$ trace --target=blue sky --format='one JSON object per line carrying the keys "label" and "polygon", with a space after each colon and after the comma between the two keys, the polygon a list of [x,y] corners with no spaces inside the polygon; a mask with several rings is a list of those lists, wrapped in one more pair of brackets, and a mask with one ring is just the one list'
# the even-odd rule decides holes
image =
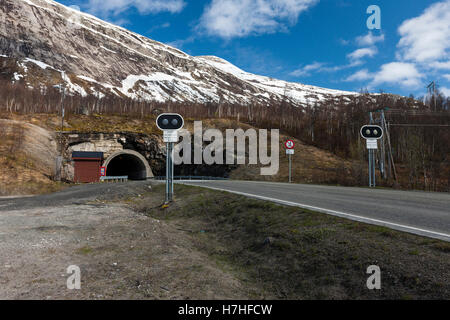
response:
{"label": "blue sky", "polygon": [[[331,88],[354,91],[366,88],[373,92],[384,91],[405,95],[412,93],[417,96],[424,95],[426,91],[425,86],[432,80],[436,80],[441,90],[450,97],[450,0],[433,1],[427,0],[360,0],[356,1],[342,0],[135,0],[58,0],[61,4],[78,6],[84,11],[158,41],[173,45],[191,55],[214,55],[225,59],[246,71],[285,80]],[[370,5],[377,5],[381,11],[381,29],[368,30],[367,20],[371,15],[366,12]]]}

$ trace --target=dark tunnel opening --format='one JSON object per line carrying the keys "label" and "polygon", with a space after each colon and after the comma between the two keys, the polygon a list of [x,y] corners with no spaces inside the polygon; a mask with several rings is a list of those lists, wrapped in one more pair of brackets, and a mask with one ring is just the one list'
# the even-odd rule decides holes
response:
{"label": "dark tunnel opening", "polygon": [[107,170],[106,174],[108,177],[117,176],[128,176],[128,180],[146,180],[147,176],[147,172],[146,167],[142,160],[135,156],[130,154],[120,154],[112,159],[107,166]]}

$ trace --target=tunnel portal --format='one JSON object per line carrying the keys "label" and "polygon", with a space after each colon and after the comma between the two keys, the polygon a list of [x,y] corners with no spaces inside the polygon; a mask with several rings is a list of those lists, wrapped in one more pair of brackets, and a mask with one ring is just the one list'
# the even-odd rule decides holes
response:
{"label": "tunnel portal", "polygon": [[131,150],[122,150],[113,154],[105,161],[104,165],[106,168],[106,174],[108,177],[117,176],[128,176],[128,180],[144,180],[148,178],[152,178],[153,174],[151,169],[146,159],[139,153],[135,151]]}

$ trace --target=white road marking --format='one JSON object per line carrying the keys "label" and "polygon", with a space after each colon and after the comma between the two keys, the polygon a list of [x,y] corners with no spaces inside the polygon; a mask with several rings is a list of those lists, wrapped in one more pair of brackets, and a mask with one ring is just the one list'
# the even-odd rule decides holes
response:
{"label": "white road marking", "polygon": [[192,184],[193,181],[183,181],[177,181],[183,184],[202,187],[219,191],[223,191],[244,196],[273,202],[290,206],[298,207],[332,215],[370,224],[378,225],[392,228],[393,229],[438,239],[450,242],[450,234],[447,234],[405,225],[382,220],[365,217],[328,209],[308,205],[284,200],[252,194],[220,188],[200,185],[196,185],[195,182],[209,182],[207,181],[196,181]]}
{"label": "white road marking", "polygon": [[35,196],[33,195],[20,195],[18,196],[2,196],[1,195],[0,200],[11,200],[25,198],[30,198]]}

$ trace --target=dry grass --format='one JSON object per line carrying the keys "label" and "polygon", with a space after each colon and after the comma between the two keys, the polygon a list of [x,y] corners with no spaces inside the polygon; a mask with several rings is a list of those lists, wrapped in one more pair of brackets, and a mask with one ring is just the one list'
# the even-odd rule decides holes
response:
{"label": "dry grass", "polygon": [[[176,185],[176,202],[165,211],[158,206],[164,191],[163,186],[157,187],[145,197],[135,201],[134,208],[154,218],[163,220],[189,235],[199,250],[206,253],[224,270],[233,274],[243,282],[260,289],[251,298],[274,299],[450,299],[450,252],[448,243],[396,231],[382,227],[369,225],[296,208],[277,205],[269,202],[250,199],[241,196],[194,187]],[[378,265],[382,272],[382,289],[373,291],[366,289],[367,269],[371,265]]]}
{"label": "dry grass", "polygon": [[48,176],[34,169],[33,163],[30,163],[29,159],[23,155],[17,154],[14,156],[5,156],[0,150],[0,166],[1,170],[0,175],[0,196],[19,195],[29,195],[50,193],[58,191],[67,186],[66,184],[55,182],[51,180]]}
{"label": "dry grass", "polygon": [[[102,132],[106,133],[113,132],[131,132],[149,134],[160,133],[160,132],[155,123],[156,116],[148,116],[138,119],[134,117],[130,117],[123,115],[109,115],[93,114],[88,116],[84,115],[74,115],[70,114],[65,117],[63,130],[68,132],[72,131],[77,132]],[[44,128],[48,130],[57,131],[61,131],[61,119],[59,115],[55,114],[38,114],[28,115],[4,113],[0,114],[0,118],[27,122]]]}
{"label": "dry grass", "polygon": [[64,187],[64,184],[59,183],[52,181],[48,172],[44,168],[40,168],[38,163],[35,158],[31,157],[25,152],[26,128],[20,124],[13,124],[7,126],[3,123],[0,129],[0,196],[17,195],[25,195],[49,193],[57,191]]}
{"label": "dry grass", "polygon": [[345,185],[357,184],[353,177],[352,172],[353,168],[357,167],[357,162],[345,160],[331,153],[309,145],[304,144],[302,141],[282,135],[280,137],[280,168],[277,175],[265,177],[260,175],[260,166],[256,165],[252,165],[240,166],[232,172],[231,178],[239,180],[262,180],[280,182],[288,182],[289,172],[289,159],[285,152],[284,142],[289,138],[295,141],[295,153],[292,157],[292,179],[294,183],[340,184]]}
{"label": "dry grass", "polygon": [[[344,159],[330,152],[308,145],[297,139],[293,139],[296,143],[295,154],[293,158],[293,182],[353,186],[363,186],[368,184],[367,163],[359,161]],[[131,132],[150,135],[161,135],[160,131],[155,124],[156,115],[145,116],[141,118],[123,115],[109,115],[93,114],[89,116],[74,114],[68,114],[64,123],[64,132]],[[230,177],[234,179],[245,180],[266,180],[280,182],[288,182],[288,158],[285,152],[284,142],[291,136],[280,135],[280,169],[278,175],[266,177],[260,175],[260,166],[253,165],[238,166],[236,170],[232,171]],[[26,115],[3,113],[0,118],[15,120],[26,122],[54,131],[59,131],[61,126],[61,120],[58,114],[40,114]],[[222,119],[205,119],[203,123],[203,129],[214,128],[224,131],[228,129],[241,129],[246,130],[253,127],[234,120]],[[407,170],[402,170],[402,166],[397,166],[402,186],[407,185],[409,175]],[[377,181],[378,185],[386,187],[400,186],[391,181],[384,181],[378,176]],[[187,118],[185,128],[192,132],[194,120]]]}

